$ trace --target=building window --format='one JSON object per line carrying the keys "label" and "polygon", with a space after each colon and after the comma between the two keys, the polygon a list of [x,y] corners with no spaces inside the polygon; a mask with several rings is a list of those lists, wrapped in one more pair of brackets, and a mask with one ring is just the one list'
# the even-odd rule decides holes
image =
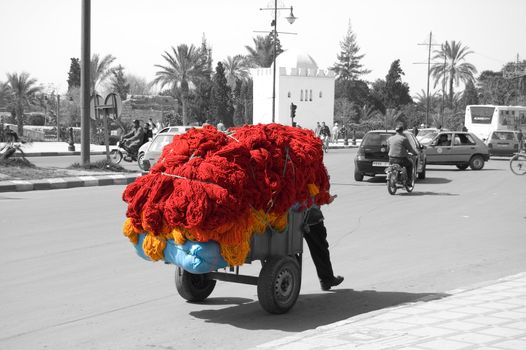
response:
{"label": "building window", "polygon": [[309,93],[309,101],[312,101],[312,90],[310,90]]}
{"label": "building window", "polygon": [[291,93],[289,90],[288,94],[288,98],[291,98]]}
{"label": "building window", "polygon": [[322,98],[322,91],[320,91],[319,94],[319,98]]}
{"label": "building window", "polygon": [[301,90],[300,95],[300,101],[303,101],[303,90]]}

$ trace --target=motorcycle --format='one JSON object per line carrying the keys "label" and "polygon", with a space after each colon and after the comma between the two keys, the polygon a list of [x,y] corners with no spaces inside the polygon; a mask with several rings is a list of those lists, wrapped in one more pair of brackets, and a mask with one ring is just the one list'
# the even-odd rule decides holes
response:
{"label": "motorcycle", "polygon": [[129,147],[127,146],[123,140],[119,140],[117,144],[117,148],[112,150],[111,150],[109,155],[110,159],[114,164],[118,164],[123,160],[127,162],[133,162],[137,161],[137,155],[136,153],[131,151]]}
{"label": "motorcycle", "polygon": [[406,168],[398,164],[395,163],[388,166],[385,171],[387,175],[387,186],[389,194],[394,195],[398,188],[405,188],[408,193],[412,192],[414,188],[415,184],[416,173],[414,163],[413,166],[413,172],[411,181],[408,185],[408,177]]}

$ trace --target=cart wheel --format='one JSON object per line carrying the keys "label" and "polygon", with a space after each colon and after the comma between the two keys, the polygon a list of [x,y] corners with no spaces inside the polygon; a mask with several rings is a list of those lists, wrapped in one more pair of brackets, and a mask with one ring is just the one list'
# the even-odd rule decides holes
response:
{"label": "cart wheel", "polygon": [[261,306],[267,312],[275,314],[281,314],[287,312],[295,303],[298,297],[301,285],[301,273],[298,261],[290,257],[272,257],[264,265],[260,273],[257,289],[258,298]]}
{"label": "cart wheel", "polygon": [[212,292],[216,284],[216,281],[209,278],[204,274],[192,274],[179,267],[176,267],[175,276],[175,283],[177,290],[182,297],[187,300],[193,302],[197,302],[202,301],[208,297]]}

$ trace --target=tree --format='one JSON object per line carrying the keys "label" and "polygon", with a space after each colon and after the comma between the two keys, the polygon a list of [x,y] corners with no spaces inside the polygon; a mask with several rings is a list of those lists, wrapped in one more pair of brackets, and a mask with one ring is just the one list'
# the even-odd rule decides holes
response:
{"label": "tree", "polygon": [[223,64],[218,62],[213,80],[211,110],[213,116],[216,120],[221,121],[228,127],[233,126],[233,108],[231,98],[231,90],[227,83],[227,80],[225,76]]}
{"label": "tree", "polygon": [[237,55],[233,57],[229,55],[223,63],[227,82],[232,92],[232,97],[234,108],[234,124],[238,125],[246,123],[247,118],[246,115],[246,86],[250,78],[249,70],[249,64],[246,57],[241,55]]}
{"label": "tree", "polygon": [[181,44],[176,49],[172,46],[172,53],[167,51],[161,56],[166,60],[167,65],[154,65],[162,70],[156,71],[156,77],[152,84],[160,84],[161,89],[166,85],[170,85],[175,94],[176,87],[180,87],[183,113],[183,124],[188,125],[187,106],[188,98],[190,87],[190,83],[194,84],[203,77],[206,71],[205,63],[200,56],[200,50],[197,50],[194,45]]}
{"label": "tree", "polygon": [[35,97],[36,94],[41,91],[41,87],[36,86],[37,80],[33,78],[32,79],[28,73],[24,72],[19,75],[18,73],[7,74],[7,81],[9,98],[11,103],[14,108],[17,122],[17,130],[19,135],[23,136],[24,114],[24,108],[28,107],[34,103]]}
{"label": "tree", "polygon": [[80,62],[78,58],[71,58],[70,71],[69,69],[68,76],[68,91],[69,91],[73,88],[75,88],[80,87],[81,83],[81,71]]}
{"label": "tree", "polygon": [[124,69],[120,64],[113,72],[112,86],[114,91],[120,96],[121,100],[125,101],[130,90],[130,84],[128,84],[126,78],[124,74]]}
{"label": "tree", "polygon": [[398,59],[393,62],[386,77],[385,86],[384,101],[384,105],[388,108],[397,108],[403,105],[407,104],[412,103],[412,99],[409,93],[409,87],[407,83],[403,83],[401,77],[404,73],[400,66],[400,60]]}
{"label": "tree", "polygon": [[[273,36],[274,35],[270,34],[266,36],[258,36],[255,38],[253,38],[254,43],[254,47],[246,46],[245,47],[249,53],[248,56],[248,62],[253,66],[266,68],[271,67],[274,57],[274,41]],[[283,52],[279,39],[277,37],[276,48],[276,57]]]}
{"label": "tree", "polygon": [[125,73],[125,78],[128,83],[129,87],[129,94],[134,95],[149,95],[150,93],[151,87],[149,83],[148,83],[146,79],[133,74],[127,73],[126,75]]}
{"label": "tree", "polygon": [[446,41],[439,50],[435,50],[435,55],[433,59],[439,62],[446,62],[444,63],[437,63],[433,65],[430,72],[435,80],[434,87],[441,81],[444,86],[448,85],[449,99],[449,103],[452,107],[454,95],[454,86],[458,86],[460,82],[465,84],[469,81],[474,81],[474,76],[477,72],[475,66],[467,62],[463,62],[468,54],[474,53],[466,46],[462,46],[462,42],[450,41],[452,42]]}
{"label": "tree", "polygon": [[101,60],[98,54],[94,54],[92,57],[90,67],[90,94],[96,93],[100,86],[113,74],[113,69],[111,65],[115,60],[116,58],[110,54],[104,56]]}
{"label": "tree", "polygon": [[357,80],[362,75],[370,73],[370,70],[364,69],[360,61],[365,55],[358,55],[360,49],[356,42],[356,35],[352,30],[351,23],[349,20],[348,29],[346,35],[340,43],[341,52],[337,56],[338,62],[331,68],[336,74],[338,80]]}
{"label": "tree", "polygon": [[478,93],[473,81],[468,81],[466,84],[462,97],[462,99],[464,107],[468,105],[474,105],[479,104]]}
{"label": "tree", "polygon": [[502,72],[484,71],[480,74],[478,79],[479,91],[479,101],[484,104],[506,105],[508,101],[508,97],[511,95],[509,90],[512,90],[511,81],[503,78]]}

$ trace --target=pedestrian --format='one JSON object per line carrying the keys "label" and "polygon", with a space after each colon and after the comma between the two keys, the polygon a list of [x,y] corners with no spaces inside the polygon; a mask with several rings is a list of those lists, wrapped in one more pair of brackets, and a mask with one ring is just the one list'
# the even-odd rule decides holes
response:
{"label": "pedestrian", "polygon": [[[307,243],[320,283],[322,291],[327,291],[343,282],[344,278],[341,276],[335,276],[333,270],[332,264],[330,259],[329,244],[327,240],[327,231],[324,222],[324,216],[319,206],[314,205],[308,209],[304,221],[304,237]],[[329,203],[331,203],[337,196],[336,194],[330,198]]]}
{"label": "pedestrian", "polygon": [[0,142],[4,142],[4,124],[2,123],[0,123]]}
{"label": "pedestrian", "polygon": [[338,142],[339,131],[339,127],[337,122],[335,122],[332,129],[332,135],[333,143],[337,144]]}
{"label": "pedestrian", "polygon": [[460,129],[464,132],[467,132],[468,130],[468,129],[465,125],[465,123],[462,123],[462,128]]}
{"label": "pedestrian", "polygon": [[19,140],[17,133],[13,130],[11,130],[9,125],[6,125],[4,133],[5,141],[9,143],[10,142],[18,142]]}
{"label": "pedestrian", "polygon": [[415,125],[413,129],[413,133],[415,137],[418,135],[419,130],[417,126]]}
{"label": "pedestrian", "polygon": [[322,136],[321,135],[321,126],[319,121],[318,120],[315,130],[315,135],[318,137]]}
{"label": "pedestrian", "polygon": [[522,131],[522,129],[519,129],[517,135],[517,139],[519,143],[519,147],[518,148],[520,153],[522,151],[524,144],[524,137]]}
{"label": "pedestrian", "polygon": [[153,138],[153,131],[151,127],[150,128],[150,123],[145,123],[144,130],[144,137],[143,144],[152,140]]}

